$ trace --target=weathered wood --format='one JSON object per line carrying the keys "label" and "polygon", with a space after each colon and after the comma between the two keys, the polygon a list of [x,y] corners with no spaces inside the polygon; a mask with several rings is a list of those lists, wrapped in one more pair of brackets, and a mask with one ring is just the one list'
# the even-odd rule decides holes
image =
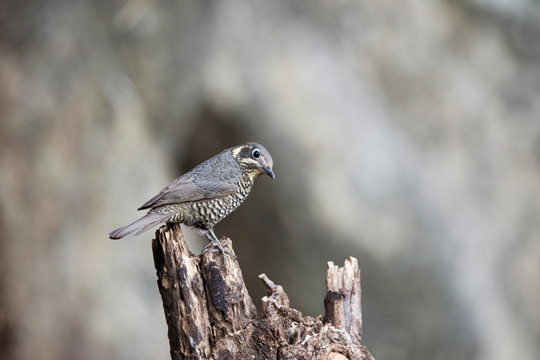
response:
{"label": "weathered wood", "polygon": [[211,353],[211,329],[203,280],[199,268],[199,258],[192,255],[189,251],[182,235],[179,225],[172,225],[168,227],[161,227],[156,234],[156,239],[152,241],[155,266],[157,271],[159,290],[162,298],[167,324],[172,359],[197,358],[208,358]]}
{"label": "weathered wood", "polygon": [[[258,314],[245,286],[241,270],[237,261],[229,256],[225,264],[223,254],[216,252],[206,252],[197,257],[190,253],[178,225],[168,224],[159,229],[153,242],[153,249],[159,289],[162,297],[167,324],[172,359],[331,359],[335,360],[350,359],[373,359],[361,342],[360,272],[355,258],[347,259],[342,269],[329,262],[327,277],[327,292],[325,300],[325,317],[304,317],[298,310],[290,308],[288,296],[280,285],[276,285],[264,274],[259,276],[268,291],[262,302],[262,311]],[[221,243],[234,253],[230,239],[226,239]]]}
{"label": "weathered wood", "polygon": [[362,333],[361,287],[360,286],[360,271],[356,258],[349,257],[345,262],[344,267],[340,268],[331,262],[328,262],[326,285],[327,291],[324,301],[326,321],[330,323],[338,329],[342,329],[355,338],[360,342]]}

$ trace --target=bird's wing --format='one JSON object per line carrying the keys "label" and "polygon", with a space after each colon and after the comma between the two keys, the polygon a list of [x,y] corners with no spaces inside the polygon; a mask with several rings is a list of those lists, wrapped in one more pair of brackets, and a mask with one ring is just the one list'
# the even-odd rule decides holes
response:
{"label": "bird's wing", "polygon": [[241,172],[238,164],[231,154],[230,158],[222,153],[206,161],[187,173],[181,176],[172,182],[167,186],[158,194],[140,207],[139,210],[157,207],[162,205],[214,199],[228,195],[237,191],[238,187],[236,184],[240,177]]}

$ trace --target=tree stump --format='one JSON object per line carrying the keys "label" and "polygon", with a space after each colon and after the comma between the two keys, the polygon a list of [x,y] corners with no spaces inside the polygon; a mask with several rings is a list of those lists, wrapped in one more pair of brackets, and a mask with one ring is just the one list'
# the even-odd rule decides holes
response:
{"label": "tree stump", "polygon": [[[262,300],[262,310],[259,314],[247,291],[238,262],[229,255],[225,264],[220,252],[206,252],[198,256],[190,253],[185,242],[179,224],[166,224],[156,231],[156,237],[152,242],[155,265],[166,318],[172,359],[330,359],[334,360],[357,359],[374,359],[361,342],[362,327],[361,316],[360,272],[356,258],[348,257],[343,268],[339,268],[329,261],[326,281],[327,291],[324,301],[326,315],[315,318],[304,316],[297,310],[290,308],[288,296],[280,285],[276,285],[264,274],[258,275],[269,292]],[[234,253],[230,239],[225,239],[222,244]]]}

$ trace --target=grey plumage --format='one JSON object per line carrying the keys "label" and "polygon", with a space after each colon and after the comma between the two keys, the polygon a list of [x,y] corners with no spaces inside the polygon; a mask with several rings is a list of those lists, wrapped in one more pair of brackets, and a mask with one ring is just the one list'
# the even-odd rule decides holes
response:
{"label": "grey plumage", "polygon": [[119,239],[131,233],[136,232],[136,235],[138,235],[152,227],[168,220],[175,215],[171,213],[167,214],[149,213],[134,222],[120,228],[110,233],[109,236],[112,239]]}
{"label": "grey plumage", "polygon": [[213,231],[213,226],[237,208],[245,199],[249,195],[255,179],[260,175],[265,173],[274,178],[272,158],[266,149],[257,143],[247,143],[226,150],[202,163],[187,173],[177,178],[151,199],[141,206],[138,210],[150,209],[146,215],[134,222],[118,229],[109,234],[110,239],[119,239],[133,232],[137,235],[162,222],[178,222],[194,228],[208,237],[211,242],[206,247],[214,243],[225,253]]}

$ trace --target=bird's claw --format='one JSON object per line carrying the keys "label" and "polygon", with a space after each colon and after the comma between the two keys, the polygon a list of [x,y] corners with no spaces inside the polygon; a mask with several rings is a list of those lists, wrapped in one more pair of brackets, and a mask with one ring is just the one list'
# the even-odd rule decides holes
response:
{"label": "bird's claw", "polygon": [[[218,238],[214,239],[204,246],[202,252],[218,252],[218,251],[229,255],[235,259],[237,259],[236,255],[230,251],[224,248],[224,246],[220,243],[227,237],[222,237],[222,238],[218,240],[216,239]],[[212,245],[216,244],[217,248],[212,248]],[[224,255],[224,261],[226,264],[226,258]]]}
{"label": "bird's claw", "polygon": [[233,253],[223,248],[223,250],[218,248],[207,248],[202,250],[204,251],[202,252],[222,252],[229,255],[235,259],[237,259],[237,256]]}

